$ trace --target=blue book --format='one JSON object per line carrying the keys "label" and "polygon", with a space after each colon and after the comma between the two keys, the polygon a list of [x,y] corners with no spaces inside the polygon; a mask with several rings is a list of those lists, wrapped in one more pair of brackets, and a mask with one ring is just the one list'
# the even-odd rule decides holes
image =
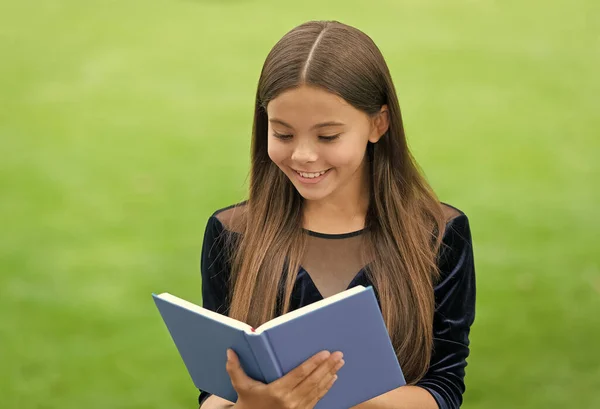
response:
{"label": "blue book", "polygon": [[169,294],[152,295],[171,336],[196,387],[233,402],[237,402],[237,394],[225,369],[227,347],[233,349],[239,357],[241,366],[249,377],[268,384],[281,377],[321,350],[343,351],[345,364],[337,373],[338,379],[324,397],[316,404],[317,409],[346,409],[406,384],[405,380],[387,331],[372,287],[357,286],[350,289],[275,318],[255,329],[244,323],[201,307]]}

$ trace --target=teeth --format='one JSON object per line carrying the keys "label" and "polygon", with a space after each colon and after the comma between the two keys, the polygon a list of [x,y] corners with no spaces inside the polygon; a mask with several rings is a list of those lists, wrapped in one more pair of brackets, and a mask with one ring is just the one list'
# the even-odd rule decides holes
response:
{"label": "teeth", "polygon": [[299,174],[303,177],[306,178],[314,178],[318,177],[326,172],[327,171],[321,171],[323,172],[315,173],[310,173],[296,172]]}

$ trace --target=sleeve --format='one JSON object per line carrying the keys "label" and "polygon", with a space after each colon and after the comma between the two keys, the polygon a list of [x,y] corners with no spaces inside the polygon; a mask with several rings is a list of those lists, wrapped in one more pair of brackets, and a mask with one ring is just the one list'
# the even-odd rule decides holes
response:
{"label": "sleeve", "polygon": [[416,384],[431,393],[440,409],[458,409],[462,403],[465,386],[464,381],[466,360],[469,355],[469,332],[475,316],[475,275],[473,249],[469,222],[466,215],[462,214],[449,222],[443,239],[443,243],[438,262],[441,274],[440,280],[434,289],[436,303],[433,325],[434,346],[428,373]]}
{"label": "sleeve", "polygon": [[[229,308],[227,299],[228,287],[228,281],[230,274],[230,270],[225,251],[225,229],[219,220],[213,214],[208,221],[206,227],[202,246],[200,267],[202,280],[202,306],[212,311],[225,315],[227,315]],[[198,401],[200,405],[210,396],[210,394],[200,390]]]}

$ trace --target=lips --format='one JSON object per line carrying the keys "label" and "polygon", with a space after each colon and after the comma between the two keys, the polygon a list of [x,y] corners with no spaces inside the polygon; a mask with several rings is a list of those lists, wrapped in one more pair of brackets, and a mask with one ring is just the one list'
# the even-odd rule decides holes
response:
{"label": "lips", "polygon": [[326,169],[328,170],[317,172],[310,172],[306,173],[304,172],[300,172],[294,169],[290,169],[296,174],[294,179],[306,187],[320,184],[322,180],[326,179],[329,175],[333,169],[333,168]]}

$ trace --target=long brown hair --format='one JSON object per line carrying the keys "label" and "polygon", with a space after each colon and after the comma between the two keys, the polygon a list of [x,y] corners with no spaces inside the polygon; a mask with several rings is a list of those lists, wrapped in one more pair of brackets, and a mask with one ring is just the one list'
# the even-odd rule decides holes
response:
{"label": "long brown hair", "polygon": [[291,30],[275,45],[266,58],[259,80],[254,113],[249,198],[237,221],[241,234],[230,244],[235,250],[231,255],[230,316],[255,327],[289,310],[291,293],[305,247],[306,235],[302,229],[302,198],[284,173],[270,160],[267,150],[268,130],[266,104],[284,91],[303,85],[316,86],[335,94],[372,117],[387,103],[389,111],[389,128],[376,144],[369,143],[367,149],[371,182],[369,207],[366,216],[365,232],[373,250],[372,259],[365,271],[377,291],[384,320],[407,381],[413,385],[427,372],[433,343],[434,283],[439,274],[436,260],[445,224],[442,206],[420,171],[407,146],[396,92],[383,56],[370,37],[357,29],[335,21],[310,21]]}

